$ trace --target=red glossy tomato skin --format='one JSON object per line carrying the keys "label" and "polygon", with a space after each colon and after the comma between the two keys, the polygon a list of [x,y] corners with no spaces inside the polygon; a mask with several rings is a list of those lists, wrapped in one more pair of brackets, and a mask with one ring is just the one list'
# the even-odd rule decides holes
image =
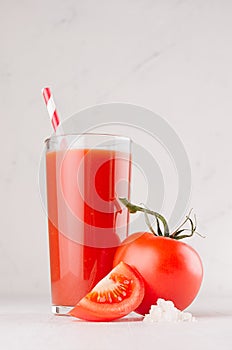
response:
{"label": "red glossy tomato skin", "polygon": [[178,309],[183,310],[190,305],[196,296],[200,288],[203,276],[203,268],[201,260],[197,252],[191,247],[185,243],[180,241],[165,237],[159,237],[147,232],[139,232],[129,236],[121,245],[117,250],[114,259],[114,266],[121,261],[137,268],[144,280],[145,290],[145,295],[143,301],[135,311],[143,315],[148,313],[151,305],[156,303],[158,298],[162,298],[166,300],[172,300]]}

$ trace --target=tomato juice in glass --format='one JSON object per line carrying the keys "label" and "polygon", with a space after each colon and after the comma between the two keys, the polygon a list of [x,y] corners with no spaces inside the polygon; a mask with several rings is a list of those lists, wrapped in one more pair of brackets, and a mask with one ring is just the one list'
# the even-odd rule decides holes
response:
{"label": "tomato juice in glass", "polygon": [[129,138],[119,136],[98,134],[85,134],[81,135],[75,135],[53,136],[46,141],[46,163],[48,222],[50,258],[51,292],[53,313],[64,314],[92,289],[95,284],[111,270],[115,250],[122,240],[126,238],[128,231],[128,212],[121,204],[118,198],[123,197],[129,198],[130,190],[131,156],[130,149],[131,143]]}

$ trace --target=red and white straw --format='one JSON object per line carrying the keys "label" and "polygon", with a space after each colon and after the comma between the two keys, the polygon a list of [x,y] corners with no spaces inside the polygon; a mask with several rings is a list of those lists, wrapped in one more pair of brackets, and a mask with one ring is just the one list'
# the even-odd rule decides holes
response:
{"label": "red and white straw", "polygon": [[46,87],[42,89],[42,92],[43,96],[47,109],[48,113],[50,117],[53,128],[55,132],[60,124],[60,121],[54,101],[50,88]]}

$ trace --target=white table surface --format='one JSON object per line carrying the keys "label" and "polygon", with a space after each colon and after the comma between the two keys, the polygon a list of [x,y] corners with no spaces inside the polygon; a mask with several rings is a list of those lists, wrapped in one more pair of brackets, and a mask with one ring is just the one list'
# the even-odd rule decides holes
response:
{"label": "white table surface", "polygon": [[102,350],[107,349],[112,350],[117,349],[147,349],[149,345],[153,350],[160,349],[185,349],[189,350],[194,349],[200,350],[213,349],[222,350],[232,349],[232,298],[198,298],[195,302],[189,309],[197,319],[197,323],[161,324],[144,324],[136,313],[118,321],[105,323],[86,322],[68,317],[58,316],[53,316],[50,312],[49,301],[46,299],[34,299],[33,298],[1,298],[0,307],[0,350],[21,350],[54,349],[58,350],[87,349]]}

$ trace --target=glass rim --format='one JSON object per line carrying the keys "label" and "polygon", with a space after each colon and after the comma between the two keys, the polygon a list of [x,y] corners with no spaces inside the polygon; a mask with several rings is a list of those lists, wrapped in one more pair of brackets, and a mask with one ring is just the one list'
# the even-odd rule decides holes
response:
{"label": "glass rim", "polygon": [[44,143],[46,144],[47,142],[57,139],[61,137],[76,136],[108,136],[117,139],[122,139],[126,140],[130,142],[132,142],[132,140],[130,137],[116,134],[102,133],[66,133],[62,134],[54,134],[51,136],[45,139]]}

